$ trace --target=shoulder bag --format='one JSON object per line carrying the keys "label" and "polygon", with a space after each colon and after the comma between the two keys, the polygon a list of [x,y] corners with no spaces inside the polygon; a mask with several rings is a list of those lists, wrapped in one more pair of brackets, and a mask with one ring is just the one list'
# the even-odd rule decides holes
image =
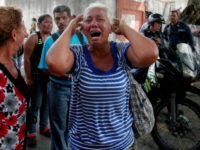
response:
{"label": "shoulder bag", "polygon": [[122,53],[122,51],[118,45],[116,43],[116,48],[121,59],[120,60],[120,64],[123,65],[123,66],[128,74],[129,82],[130,80],[130,109],[133,115],[134,122],[133,123],[133,127],[134,133],[136,138],[140,136],[144,136],[150,133],[152,130],[154,126],[155,120],[154,115],[154,111],[151,103],[149,99],[139,83],[135,80],[131,72],[130,73],[130,69],[127,64],[125,58]]}
{"label": "shoulder bag", "polygon": [[134,121],[133,128],[135,132],[135,136],[137,137],[142,136],[149,134],[152,130],[154,126],[155,121],[153,108],[151,103],[146,94],[139,83],[136,81],[130,71],[128,69],[128,74],[130,82],[130,108],[133,115]]}

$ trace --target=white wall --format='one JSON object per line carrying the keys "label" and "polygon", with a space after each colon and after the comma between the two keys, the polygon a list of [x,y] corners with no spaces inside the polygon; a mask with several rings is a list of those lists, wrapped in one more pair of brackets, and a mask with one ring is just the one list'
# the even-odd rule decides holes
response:
{"label": "white wall", "polygon": [[[34,17],[38,18],[41,15],[45,13],[47,13],[53,16],[53,13],[52,13],[55,6],[62,4],[64,4],[70,7],[72,12],[72,14],[79,14],[83,12],[84,8],[86,8],[89,4],[89,3],[97,1],[97,0],[5,0],[5,5],[14,5],[22,9],[23,11],[25,24],[28,31],[29,30],[31,26],[31,18]],[[103,3],[107,5],[110,8],[111,14],[114,17],[116,14],[116,0],[98,0],[98,1]],[[57,28],[55,24],[54,25],[53,30],[54,32]],[[3,0],[0,0],[0,2],[3,2]]]}
{"label": "white wall", "polygon": [[146,2],[147,6],[147,10],[152,12],[154,13],[158,13],[163,15],[165,19],[165,21],[168,21],[168,18],[170,10],[176,8],[174,9],[178,9],[180,8],[182,12],[183,10],[187,5],[188,1],[189,0],[146,0],[147,4]]}

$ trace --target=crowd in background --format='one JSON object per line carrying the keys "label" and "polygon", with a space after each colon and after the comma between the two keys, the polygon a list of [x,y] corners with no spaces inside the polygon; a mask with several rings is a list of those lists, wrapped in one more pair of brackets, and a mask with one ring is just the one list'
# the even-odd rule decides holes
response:
{"label": "crowd in background", "polygon": [[[4,6],[0,6],[0,15],[1,19],[0,24],[0,85],[1,89],[0,110],[0,149],[24,149],[26,145],[29,147],[37,147],[37,130],[36,125],[39,118],[39,134],[51,138],[51,149],[54,150],[78,149],[119,149],[135,149],[135,143],[134,132],[131,126],[134,119],[130,113],[128,102],[129,98],[128,95],[129,89],[128,78],[123,66],[120,62],[121,59],[126,59],[126,63],[131,67],[137,67],[139,71],[147,72],[148,66],[154,62],[158,56],[158,48],[160,51],[159,56],[162,57],[161,51],[165,49],[164,40],[168,40],[170,48],[174,49],[178,43],[188,43],[194,52],[195,50],[193,35],[199,36],[199,31],[192,33],[190,29],[186,24],[179,21],[179,10],[174,10],[170,12],[170,23],[166,25],[162,32],[162,25],[165,21],[161,15],[156,13],[147,13],[147,21],[138,32],[131,28],[122,20],[117,19],[113,21],[109,18],[107,7],[99,3],[93,3],[84,11],[83,16],[75,16],[71,14],[70,7],[63,5],[56,6],[53,11],[53,16],[46,14],[42,14],[37,18],[32,18],[32,26],[28,34],[24,25],[22,11],[16,7]],[[125,36],[129,42],[112,42],[108,40],[110,32]],[[53,20],[58,28],[56,32],[52,34]],[[24,79],[21,75],[20,68],[23,71]],[[8,103],[13,104],[12,108]]]}

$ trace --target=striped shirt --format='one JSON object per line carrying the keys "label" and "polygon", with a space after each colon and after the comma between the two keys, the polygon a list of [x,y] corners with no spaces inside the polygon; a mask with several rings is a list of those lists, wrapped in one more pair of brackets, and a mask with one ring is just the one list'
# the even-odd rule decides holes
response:
{"label": "striped shirt", "polygon": [[[93,65],[90,55],[86,46],[83,47],[79,46],[73,46],[72,49],[75,55],[76,60],[74,74],[73,74],[72,97],[70,104],[69,119],[69,141],[70,149],[75,150],[122,150],[126,149],[132,145],[134,141],[134,136],[132,128],[132,124],[133,120],[132,115],[129,109],[129,91],[130,87],[127,74],[123,66],[119,62],[124,55],[120,55],[114,47],[114,43],[111,41],[112,48],[112,52],[114,60],[114,64],[112,68],[108,71],[104,71],[100,70]],[[125,54],[127,48],[130,44],[122,44],[121,42],[122,53]]]}

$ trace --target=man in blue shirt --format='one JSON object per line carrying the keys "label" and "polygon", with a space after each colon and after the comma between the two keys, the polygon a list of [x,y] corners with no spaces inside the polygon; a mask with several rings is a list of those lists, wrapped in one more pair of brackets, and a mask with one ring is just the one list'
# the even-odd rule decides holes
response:
{"label": "man in blue shirt", "polygon": [[[67,145],[66,138],[68,131],[67,126],[68,122],[67,117],[68,119],[68,110],[70,98],[71,88],[71,80],[69,75],[59,77],[50,73],[49,72],[49,77],[50,81],[48,85],[48,91],[47,89],[49,108],[49,116],[51,131],[51,149],[54,150],[65,150],[67,149]],[[48,73],[48,67],[45,60],[46,54],[48,50],[54,42],[55,40],[55,36],[59,37],[68,25],[72,18],[70,8],[64,5],[62,5],[55,8],[54,7],[53,13],[55,22],[58,28],[58,31],[53,35],[48,37],[44,44],[42,54],[38,68],[46,70]],[[76,33],[70,40],[70,44],[82,44],[79,39]],[[83,43],[87,43],[87,39],[83,36]]]}

